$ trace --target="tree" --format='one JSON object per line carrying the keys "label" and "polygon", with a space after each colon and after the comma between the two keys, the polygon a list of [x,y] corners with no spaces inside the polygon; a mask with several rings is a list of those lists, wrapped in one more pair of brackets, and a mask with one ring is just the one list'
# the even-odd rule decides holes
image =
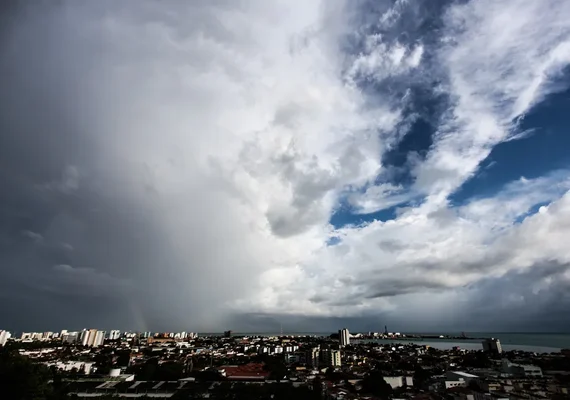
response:
{"label": "tree", "polygon": [[469,380],[468,387],[470,389],[479,392],[483,391],[482,390],[481,386],[477,380],[471,380],[470,382]]}
{"label": "tree", "polygon": [[130,360],[130,350],[122,350],[116,352],[117,356],[116,366],[128,367]]}
{"label": "tree", "polygon": [[111,368],[112,368],[113,362],[112,355],[108,354],[104,354],[100,353],[101,354],[97,354],[94,358],[95,364],[96,369],[97,367],[97,372],[101,374],[108,374]]}
{"label": "tree", "polygon": [[315,399],[322,399],[323,397],[323,383],[320,377],[316,376],[312,383],[313,395]]}
{"label": "tree", "polygon": [[417,366],[417,367],[414,372],[413,379],[414,386],[417,388],[422,388],[423,384],[430,378],[431,374],[420,366]]}
{"label": "tree", "polygon": [[392,387],[384,380],[382,375],[379,370],[372,370],[366,378],[362,381],[364,391],[373,395],[377,396],[381,398],[389,398],[392,393]]}
{"label": "tree", "polygon": [[491,367],[492,363],[487,353],[480,351],[468,354],[463,358],[463,366],[467,367],[476,368],[484,368]]}
{"label": "tree", "polygon": [[263,356],[262,359],[264,363],[264,369],[270,373],[268,379],[271,380],[275,380],[280,381],[285,378],[288,374],[288,369],[284,362],[283,358],[272,356]]}
{"label": "tree", "polygon": [[0,387],[2,398],[6,398],[12,400],[37,400],[56,399],[57,394],[55,392],[53,386],[49,384],[49,380],[53,378],[53,373],[45,365],[34,363],[27,358],[8,351],[2,351],[0,354]]}

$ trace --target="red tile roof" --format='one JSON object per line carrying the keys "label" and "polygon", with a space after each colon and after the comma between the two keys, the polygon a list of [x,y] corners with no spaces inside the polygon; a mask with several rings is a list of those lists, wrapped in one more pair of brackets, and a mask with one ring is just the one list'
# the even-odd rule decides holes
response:
{"label": "red tile roof", "polygon": [[254,363],[250,363],[243,365],[228,365],[222,366],[218,368],[219,371],[223,371],[228,379],[266,379],[269,375],[269,371],[264,370],[264,364]]}

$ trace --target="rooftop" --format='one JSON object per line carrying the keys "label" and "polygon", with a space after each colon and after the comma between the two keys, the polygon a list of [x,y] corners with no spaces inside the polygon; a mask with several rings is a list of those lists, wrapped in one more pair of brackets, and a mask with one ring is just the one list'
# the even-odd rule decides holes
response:
{"label": "rooftop", "polygon": [[478,378],[478,376],[476,375],[471,374],[461,371],[449,371],[457,375],[462,376],[468,378]]}
{"label": "rooftop", "polygon": [[264,369],[264,364],[254,363],[250,363],[243,365],[225,365],[218,368],[219,371],[225,373],[225,376],[229,379],[265,379],[269,376],[269,372]]}

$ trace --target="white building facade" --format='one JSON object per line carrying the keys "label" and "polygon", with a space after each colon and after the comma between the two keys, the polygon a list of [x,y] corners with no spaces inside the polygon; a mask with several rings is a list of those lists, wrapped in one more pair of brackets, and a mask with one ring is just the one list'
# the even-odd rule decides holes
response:
{"label": "white building facade", "polygon": [[111,330],[109,334],[109,339],[112,340],[116,340],[120,338],[121,334],[122,333],[118,330]]}
{"label": "white building facade", "polygon": [[11,333],[5,330],[0,330],[0,346],[5,346],[5,345],[7,341],[11,336]]}
{"label": "white building facade", "polygon": [[105,337],[105,331],[96,331],[92,346],[95,347],[97,347],[103,345]]}

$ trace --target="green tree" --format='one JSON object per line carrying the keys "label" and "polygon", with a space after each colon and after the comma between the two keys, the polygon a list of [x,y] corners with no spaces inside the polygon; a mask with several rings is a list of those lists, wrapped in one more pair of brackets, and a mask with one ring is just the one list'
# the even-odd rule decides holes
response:
{"label": "green tree", "polygon": [[97,367],[97,373],[104,374],[108,374],[113,364],[113,360],[112,356],[113,355],[100,353],[101,354],[97,354],[94,358],[95,364],[96,369]]}

